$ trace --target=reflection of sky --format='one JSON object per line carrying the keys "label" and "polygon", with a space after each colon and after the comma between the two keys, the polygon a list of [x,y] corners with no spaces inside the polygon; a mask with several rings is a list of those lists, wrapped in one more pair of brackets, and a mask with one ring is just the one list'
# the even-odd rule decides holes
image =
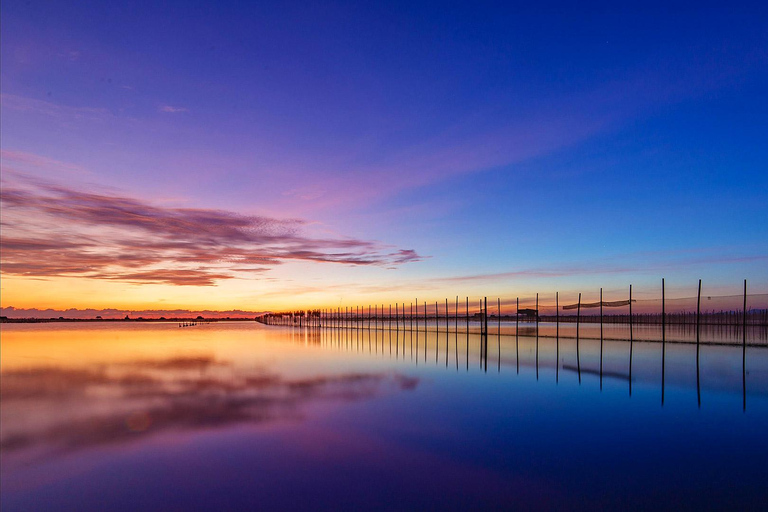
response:
{"label": "reflection of sky", "polygon": [[[694,286],[700,276],[712,289],[733,291],[744,277],[764,288],[766,280],[766,187],[764,130],[766,65],[763,7],[708,9],[655,7],[521,9],[517,6],[373,5],[288,8],[281,4],[194,6],[182,1],[138,6],[65,5],[48,1],[5,5],[2,38],[2,157],[4,188],[3,306],[229,309],[327,305],[343,301],[397,300],[395,290],[439,298],[463,294],[595,289],[623,289],[628,283],[655,288],[664,274],[672,291]],[[24,196],[13,195],[21,185],[35,189]]]}
{"label": "reflection of sky", "polygon": [[389,337],[374,333],[370,349],[365,338],[331,332],[316,336],[292,330],[245,323],[182,329],[163,326],[4,326],[2,350],[2,510],[55,509],[281,508],[383,509],[388,508],[503,508],[513,503],[525,508],[645,508],[664,505],[753,507],[766,499],[760,466],[768,454],[762,435],[768,416],[768,369],[764,347],[747,347],[747,409],[742,412],[741,347],[703,346],[700,353],[701,409],[697,406],[695,345],[667,344],[665,405],[660,405],[661,364],[659,343],[634,344],[631,397],[628,391],[628,342],[605,342],[603,386],[599,382],[599,340],[581,340],[577,364],[575,339],[553,340],[527,337],[503,339],[501,369],[496,369],[497,345],[490,337],[488,372],[478,364],[478,337],[471,337],[469,368],[465,368],[464,339],[446,338],[429,335],[426,358],[422,336],[413,355],[409,338],[395,334],[390,352]]}
{"label": "reflection of sky", "polygon": [[264,372],[241,375],[232,373],[231,365],[203,357],[140,361],[113,365],[102,365],[97,369],[30,368],[3,373],[3,437],[1,447],[8,458],[26,450],[38,455],[47,449],[53,452],[88,449],[104,444],[135,442],[144,434],[171,431],[175,433],[221,428],[242,423],[270,422],[300,417],[306,404],[332,400],[351,401],[369,398],[380,392],[384,384],[391,381],[406,389],[416,387],[416,380],[380,374],[347,374],[289,380]]}

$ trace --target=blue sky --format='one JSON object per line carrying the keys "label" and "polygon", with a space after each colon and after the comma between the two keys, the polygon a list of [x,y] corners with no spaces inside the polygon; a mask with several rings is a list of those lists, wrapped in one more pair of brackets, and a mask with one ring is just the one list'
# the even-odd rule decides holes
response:
{"label": "blue sky", "polygon": [[[664,276],[683,288],[700,277],[720,291],[736,291],[744,277],[764,291],[768,282],[767,177],[768,8],[761,4],[644,4],[555,3],[524,6],[505,3],[362,3],[138,2],[129,4],[8,1],[2,5],[2,138],[4,191],[23,189],[28,193],[4,204],[4,237],[17,243],[4,256],[3,305],[151,306],[154,297],[179,307],[231,308],[272,303],[389,300],[406,291],[436,296],[605,287],[622,288],[630,282],[651,288]],[[109,203],[135,205],[132,215],[178,218],[187,210],[220,212],[234,219],[258,217],[276,238],[234,236],[214,240],[183,237],[171,248],[168,232],[104,215],[82,215]],[[146,267],[107,260],[140,238],[165,237]],[[76,245],[39,248],[59,224],[56,237],[74,241],[103,229],[100,248]],[[63,251],[73,266],[24,266],[24,261],[47,260]],[[197,214],[183,218],[204,232],[223,217]],[[93,292],[91,302],[67,295],[73,281]],[[211,300],[211,287],[230,300]],[[189,248],[203,245],[210,251],[203,255]],[[39,206],[56,199],[59,210]],[[259,259],[258,271],[242,261]],[[45,288],[36,278],[61,284]],[[111,304],[117,292],[126,303]]]}

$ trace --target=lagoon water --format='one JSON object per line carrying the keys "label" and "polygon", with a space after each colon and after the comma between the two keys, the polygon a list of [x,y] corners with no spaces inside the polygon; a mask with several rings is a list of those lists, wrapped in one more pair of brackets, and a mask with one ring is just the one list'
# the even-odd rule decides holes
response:
{"label": "lagoon water", "polygon": [[176,323],[87,323],[3,324],[0,362],[2,407],[0,484],[2,510],[233,510],[518,509],[705,509],[764,510],[768,501],[768,347],[702,344],[606,341],[590,339],[489,336],[486,360],[480,358],[480,336],[448,332],[428,334],[398,331],[338,330],[266,326],[252,322],[219,322],[180,329]]}

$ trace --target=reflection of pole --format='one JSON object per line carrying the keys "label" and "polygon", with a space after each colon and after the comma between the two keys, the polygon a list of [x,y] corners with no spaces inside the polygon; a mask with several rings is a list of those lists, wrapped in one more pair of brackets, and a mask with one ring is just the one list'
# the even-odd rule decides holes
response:
{"label": "reflection of pole", "polygon": [[697,391],[697,395],[698,407],[701,408],[701,401],[700,378],[700,353],[699,346],[697,343],[696,356],[696,373]]}

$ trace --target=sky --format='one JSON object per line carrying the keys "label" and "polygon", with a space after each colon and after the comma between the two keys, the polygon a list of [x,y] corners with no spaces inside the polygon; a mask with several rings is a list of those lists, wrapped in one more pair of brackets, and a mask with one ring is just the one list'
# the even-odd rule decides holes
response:
{"label": "sky", "polygon": [[270,310],[435,300],[458,296],[509,297],[605,290],[608,298],[623,298],[630,283],[641,295],[656,296],[663,276],[670,294],[692,296],[700,278],[708,294],[739,294],[745,278],[754,293],[768,293],[768,7],[763,3],[539,3],[519,6],[512,2],[77,2],[4,0],[0,34],[2,187],[1,306],[5,309]]}

